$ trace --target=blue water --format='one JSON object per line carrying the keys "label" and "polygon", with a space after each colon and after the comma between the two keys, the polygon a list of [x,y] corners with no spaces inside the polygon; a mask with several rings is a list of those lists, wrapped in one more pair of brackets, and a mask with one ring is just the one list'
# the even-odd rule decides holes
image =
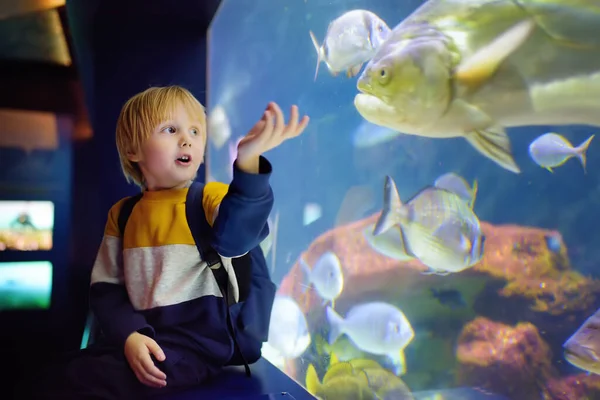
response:
{"label": "blue water", "polygon": [[[470,283],[463,279],[467,272],[441,277],[420,276],[410,295],[402,291],[403,282],[397,281],[398,291],[396,298],[378,298],[376,289],[361,298],[356,287],[345,286],[335,311],[342,315],[355,304],[365,301],[393,301],[406,315],[415,331],[415,338],[406,348],[406,373],[399,378],[414,392],[437,391],[430,399],[451,399],[443,390],[468,386],[483,388],[490,396],[468,398],[494,398],[491,394],[518,400],[563,399],[546,388],[562,379],[584,373],[566,362],[562,354],[562,344],[600,305],[599,292],[590,282],[598,276],[600,210],[598,206],[600,181],[598,143],[591,143],[585,175],[579,161],[572,159],[551,173],[535,164],[528,154],[529,143],[541,134],[555,130],[576,145],[595,132],[593,128],[578,126],[555,127],[547,126],[511,128],[507,129],[515,160],[523,172],[515,174],[505,170],[480,154],[465,139],[433,139],[406,135],[366,147],[358,147],[354,135],[364,121],[353,105],[357,78],[333,77],[321,63],[317,80],[313,81],[317,57],[309,36],[309,29],[322,42],[330,21],[349,10],[363,8],[376,13],[392,28],[416,9],[422,1],[360,0],[266,0],[244,1],[225,0],[211,26],[209,44],[209,73],[208,112],[221,105],[229,120],[232,134],[227,143],[219,148],[213,144],[209,149],[209,174],[211,179],[229,182],[231,164],[228,147],[255,123],[270,100],[280,104],[287,116],[292,103],[312,119],[303,136],[265,154],[274,166],[272,184],[276,199],[272,218],[279,214],[274,262],[270,251],[267,255],[273,280],[303,285],[297,264],[300,256],[321,236],[331,231],[342,232],[347,225],[335,227],[341,205],[349,189],[358,185],[362,193],[370,193],[370,201],[355,204],[355,222],[381,210],[384,177],[389,174],[396,181],[401,199],[407,199],[445,173],[454,171],[470,183],[477,179],[479,190],[474,210],[480,220],[491,224],[538,228],[558,231],[567,250],[568,270],[556,271],[553,279],[559,280],[576,271],[586,283],[586,298],[548,310],[535,309],[535,300],[500,295],[504,282],[484,277],[484,289],[469,292]],[[467,374],[468,366],[457,358],[461,331],[478,316],[513,329],[518,322],[531,322],[541,341],[551,351],[540,356],[550,372],[541,371],[535,361],[539,349],[530,343],[524,343],[520,352],[527,355],[516,375],[526,377],[521,389],[510,388],[506,381],[512,379],[500,360],[476,374]],[[318,303],[309,309],[300,305],[307,319],[311,343],[303,354],[284,363],[282,369],[304,385],[308,363],[314,365],[321,380],[327,368],[330,355],[317,350],[318,337],[327,337],[327,320],[323,316],[326,305]],[[504,240],[506,263],[512,262],[525,251],[535,258],[523,232]],[[457,291],[468,299],[466,308],[454,308],[429,294],[431,285]],[[302,291],[282,288],[279,295],[289,295],[301,304]],[[564,285],[545,295],[567,302],[570,294],[563,296]],[[504,343],[495,340],[487,348],[489,354]],[[556,243],[552,242],[545,255],[556,255]],[[372,265],[352,265],[368,274]],[[518,277],[528,274],[526,265],[515,272]],[[390,367],[382,357],[372,356],[385,367]],[[306,225],[307,211],[315,221]],[[338,246],[353,252],[353,246]],[[590,391],[589,396],[600,395]]]}

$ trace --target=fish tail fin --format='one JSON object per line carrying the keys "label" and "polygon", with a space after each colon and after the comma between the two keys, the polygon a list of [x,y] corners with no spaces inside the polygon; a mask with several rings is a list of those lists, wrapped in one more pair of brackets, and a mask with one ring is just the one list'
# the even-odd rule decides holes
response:
{"label": "fish tail fin", "polygon": [[320,380],[313,364],[309,364],[306,373],[305,384],[306,382],[306,388],[311,394],[315,395],[320,390],[321,384]]}
{"label": "fish tail fin", "polygon": [[330,354],[330,358],[329,367],[336,364],[340,362],[338,356],[331,352]]}
{"label": "fish tail fin", "polygon": [[404,216],[400,214],[399,210],[401,210],[403,206],[395,183],[390,176],[386,176],[384,187],[383,206],[381,214],[374,228],[373,234],[378,235],[388,230],[393,226],[402,221]]}
{"label": "fish tail fin", "polygon": [[393,369],[395,375],[400,376],[405,375],[407,371],[406,365],[405,354],[403,348],[396,353],[390,354],[389,353],[388,357],[392,363],[394,368]]}
{"label": "fish tail fin", "polygon": [[323,60],[323,51],[316,38],[312,31],[309,31],[309,34],[314,47],[317,53],[318,59],[317,57],[316,71],[315,69],[314,81],[316,81],[318,74],[320,64]]}
{"label": "fish tail fin", "polygon": [[330,327],[329,335],[328,340],[329,345],[333,345],[338,338],[342,335],[342,325],[344,321],[342,317],[330,307],[327,307],[326,314]]}
{"label": "fish tail fin", "polygon": [[577,146],[575,150],[578,157],[579,158],[584,170],[585,173],[586,171],[587,155],[587,151],[590,144],[595,135],[591,135],[590,137],[578,146]]}
{"label": "fish tail fin", "polygon": [[504,168],[515,173],[519,173],[521,172],[513,157],[511,148],[510,141],[504,129],[500,127],[496,127],[485,130],[479,130],[473,131],[466,135],[465,136],[468,142],[478,150],[482,154]]}
{"label": "fish tail fin", "polygon": [[469,205],[472,210],[474,209],[474,206],[476,198],[478,191],[478,183],[476,178],[473,182],[471,200]]}

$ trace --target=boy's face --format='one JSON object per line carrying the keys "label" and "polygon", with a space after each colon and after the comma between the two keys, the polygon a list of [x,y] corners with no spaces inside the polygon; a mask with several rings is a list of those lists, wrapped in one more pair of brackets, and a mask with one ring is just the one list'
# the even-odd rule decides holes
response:
{"label": "boy's face", "polygon": [[190,180],[194,179],[198,169],[203,160],[206,141],[206,124],[204,115],[189,115],[182,105],[178,105],[174,111],[171,119],[160,124],[143,144],[138,152],[129,155],[130,161],[137,162],[144,176],[147,190],[156,190],[186,187]]}

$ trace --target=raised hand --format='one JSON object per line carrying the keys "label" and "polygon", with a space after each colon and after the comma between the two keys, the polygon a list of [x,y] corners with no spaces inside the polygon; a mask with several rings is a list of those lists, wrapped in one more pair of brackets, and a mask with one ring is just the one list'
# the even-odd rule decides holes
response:
{"label": "raised hand", "polygon": [[260,155],[278,146],[285,141],[298,136],[304,131],[307,126],[309,121],[309,117],[305,116],[299,121],[298,107],[294,104],[291,108],[290,121],[286,124],[280,107],[276,103],[270,102],[261,119],[253,126],[245,137],[239,142],[238,147],[237,164],[239,168],[248,172],[256,172],[254,167],[258,168],[258,159]]}

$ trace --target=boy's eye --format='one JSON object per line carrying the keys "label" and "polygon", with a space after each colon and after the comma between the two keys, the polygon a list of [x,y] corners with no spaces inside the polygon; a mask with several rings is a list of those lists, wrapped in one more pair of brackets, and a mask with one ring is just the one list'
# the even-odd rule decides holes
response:
{"label": "boy's eye", "polygon": [[163,128],[163,132],[169,133],[171,134],[176,133],[176,129],[174,127],[170,126]]}
{"label": "boy's eye", "polygon": [[199,132],[197,129],[193,128],[192,127],[191,132],[192,134],[196,136],[197,134],[198,136]]}

